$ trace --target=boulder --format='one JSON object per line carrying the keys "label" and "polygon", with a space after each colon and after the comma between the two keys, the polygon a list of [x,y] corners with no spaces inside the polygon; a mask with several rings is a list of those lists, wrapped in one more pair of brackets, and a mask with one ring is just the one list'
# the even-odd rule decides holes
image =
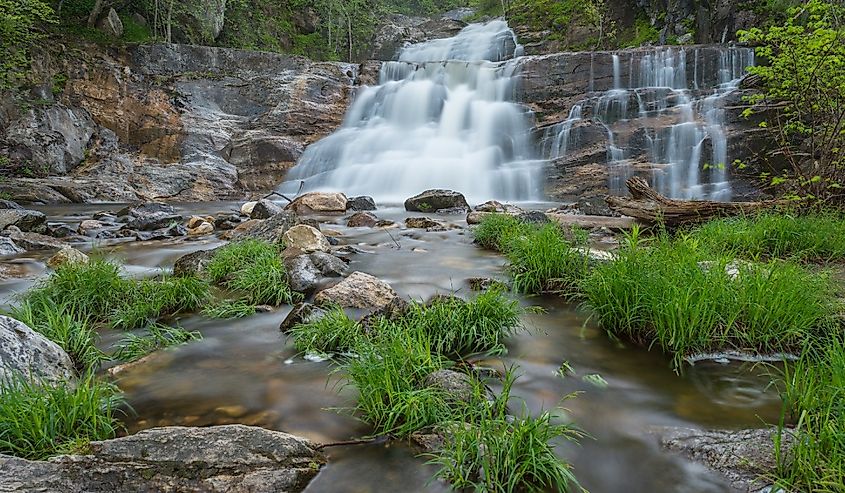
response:
{"label": "boulder", "polygon": [[149,429],[130,436],[105,441],[91,442],[85,455],[59,456],[44,463],[0,455],[0,482],[7,492],[49,491],[57,493],[134,491],[143,492],[164,491],[177,492],[242,493],[301,492],[319,471],[326,460],[310,441],[290,434],[245,425],[226,425],[207,427],[169,427]]}
{"label": "boulder", "polygon": [[95,231],[101,230],[107,226],[105,224],[97,220],[85,220],[80,223],[77,229],[78,234],[85,236],[92,236],[97,233]]}
{"label": "boulder", "polygon": [[436,189],[428,190],[406,200],[404,206],[407,211],[426,212],[435,212],[448,209],[462,209],[464,212],[470,208],[464,196],[458,192],[448,190]]}
{"label": "boulder", "polygon": [[172,224],[170,227],[158,229],[154,231],[138,231],[133,233],[135,238],[139,241],[145,241],[162,240],[172,238],[185,236],[189,233],[186,228],[180,224]]}
{"label": "boulder", "polygon": [[440,230],[444,230],[445,228],[443,224],[439,222],[433,220],[426,217],[410,217],[405,220],[406,227],[414,229]]}
{"label": "boulder", "polygon": [[377,225],[379,221],[378,217],[373,214],[369,212],[358,212],[349,217],[347,224],[348,227],[373,227]]}
{"label": "boulder", "polygon": [[298,250],[304,253],[310,253],[319,251],[326,252],[331,252],[331,246],[325,236],[318,230],[311,226],[301,224],[292,227],[285,232],[282,237],[282,241],[286,248],[290,248]]}
{"label": "boulder", "polygon": [[300,223],[299,218],[294,212],[286,211],[265,220],[249,220],[237,226],[231,233],[230,238],[234,240],[251,239],[256,239],[275,243],[283,242],[283,237],[288,230]]}
{"label": "boulder", "polygon": [[127,226],[128,228],[139,231],[152,231],[168,227],[175,223],[181,223],[183,219],[172,206],[161,203],[146,203],[127,207],[118,212],[119,217],[128,217]]}
{"label": "boulder", "polygon": [[200,250],[184,255],[176,260],[173,269],[173,274],[180,277],[193,276],[202,277],[204,273],[205,269],[212,259],[217,250]]}
{"label": "boulder", "polygon": [[272,201],[267,199],[262,199],[256,203],[249,215],[251,219],[267,219],[279,213],[283,212],[283,208]]}
{"label": "boulder", "polygon": [[16,255],[24,252],[25,250],[17,246],[12,239],[5,236],[0,236],[0,257]]}
{"label": "boulder", "polygon": [[0,209],[22,209],[24,208],[15,202],[8,200],[0,199]]}
{"label": "boulder", "polygon": [[190,236],[200,236],[210,234],[214,232],[214,227],[211,223],[207,222],[202,222],[197,226],[193,228],[189,228],[186,233]]}
{"label": "boulder", "polygon": [[398,295],[389,284],[371,275],[361,272],[353,272],[350,276],[334,286],[319,292],[314,299],[317,304],[335,304],[343,307],[376,310],[387,305]]}
{"label": "boulder", "polygon": [[312,323],[324,317],[328,313],[323,309],[310,303],[299,303],[292,308],[292,309],[280,325],[280,330],[285,333],[286,333],[296,325],[302,323]]}
{"label": "boulder", "polygon": [[347,263],[340,258],[328,253],[322,252],[315,252],[310,254],[311,261],[323,276],[332,277],[341,277],[347,272],[348,268]]}
{"label": "boulder", "polygon": [[257,201],[251,201],[243,204],[240,209],[241,215],[247,216],[251,216],[252,213],[255,207],[258,203]]}
{"label": "boulder", "polygon": [[287,210],[291,210],[299,214],[324,213],[346,213],[348,200],[344,194],[340,193],[314,192],[310,192],[298,197],[285,207]]}
{"label": "boulder", "polygon": [[241,222],[240,216],[236,214],[224,214],[219,216],[214,220],[213,224],[216,229],[221,230],[232,230],[236,228]]}
{"label": "boulder", "polygon": [[287,276],[288,282],[292,290],[299,292],[305,293],[313,291],[316,287],[319,281],[321,272],[313,263],[311,259],[308,255],[303,254],[294,257],[286,258],[284,262]]}
{"label": "boulder", "polygon": [[22,231],[42,233],[46,232],[46,215],[38,211],[22,209],[0,209],[0,231],[6,229],[10,226],[15,226]]}
{"label": "boulder", "polygon": [[19,372],[45,382],[56,383],[63,381],[72,381],[75,375],[73,362],[66,352],[56,344],[18,320],[5,316],[0,315],[0,380],[5,380],[13,376],[14,372]]}
{"label": "boulder", "polygon": [[440,369],[428,375],[425,380],[425,385],[443,391],[451,400],[458,401],[469,402],[473,397],[475,390],[471,377],[465,373],[455,371],[446,369]]}
{"label": "boulder", "polygon": [[209,218],[194,215],[189,218],[185,226],[190,230],[196,228],[205,222],[209,222]]}
{"label": "boulder", "polygon": [[76,230],[64,224],[58,224],[52,225],[48,224],[47,231],[47,235],[58,238],[66,238],[77,237],[78,235]]}
{"label": "boulder", "polygon": [[119,38],[123,36],[124,28],[122,21],[114,8],[110,8],[108,14],[100,20],[97,27],[108,36],[115,38]]}
{"label": "boulder", "polygon": [[541,211],[526,211],[528,212],[523,212],[516,215],[519,220],[525,223],[536,224],[544,224],[552,222],[545,213]]}
{"label": "boulder", "polygon": [[63,248],[49,259],[47,261],[48,266],[54,269],[66,264],[87,264],[89,261],[89,257],[80,251],[70,247]]}
{"label": "boulder", "polygon": [[478,212],[499,213],[517,214],[523,212],[522,208],[509,204],[503,204],[494,200],[476,206],[474,210]]}
{"label": "boulder", "polygon": [[376,205],[373,198],[368,196],[360,196],[348,198],[347,205],[347,210],[360,211],[372,211],[377,209]]}
{"label": "boulder", "polygon": [[7,230],[4,234],[14,242],[19,247],[28,251],[35,250],[61,249],[68,246],[66,242],[44,235],[31,232],[22,232],[18,230]]}

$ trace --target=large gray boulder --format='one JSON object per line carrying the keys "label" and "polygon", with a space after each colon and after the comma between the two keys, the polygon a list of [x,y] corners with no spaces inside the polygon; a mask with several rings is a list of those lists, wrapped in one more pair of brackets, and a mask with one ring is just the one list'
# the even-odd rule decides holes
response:
{"label": "large gray boulder", "polygon": [[[294,212],[286,211],[264,220],[251,220],[243,223],[232,231],[231,240],[256,239],[275,243],[279,243],[283,241],[283,237],[288,230],[300,223],[299,217]],[[249,224],[255,221],[255,224]]]}
{"label": "large gray boulder", "polygon": [[315,290],[320,278],[321,271],[316,267],[311,259],[308,255],[303,254],[290,258],[285,259],[285,266],[288,282],[292,290],[305,293]]}
{"label": "large gray boulder", "polygon": [[373,276],[362,272],[353,272],[350,276],[334,286],[319,292],[314,299],[317,304],[334,304],[346,308],[355,308],[376,310],[387,305],[398,295],[388,283]]}
{"label": "large gray boulder", "polygon": [[97,127],[90,113],[83,109],[66,107],[62,105],[57,105],[44,109],[33,109],[16,121],[11,123],[5,134],[5,142],[11,162],[27,163],[36,171],[46,171],[57,174],[65,174],[77,167],[85,159],[86,151]]}
{"label": "large gray boulder", "polygon": [[138,492],[181,492],[240,493],[301,492],[326,461],[309,440],[281,432],[243,425],[227,425],[210,427],[169,427],[146,430],[127,437],[90,443],[90,454],[62,456],[44,463],[0,455],[0,488],[5,492],[46,491],[60,493],[133,491]]}
{"label": "large gray boulder", "polygon": [[407,211],[426,212],[436,212],[441,210],[454,209],[469,209],[469,206],[465,198],[461,193],[449,190],[435,189],[431,189],[423,192],[406,200],[404,206]]}
{"label": "large gray boulder", "polygon": [[176,223],[181,223],[183,219],[172,206],[161,203],[145,203],[127,207],[118,212],[118,217],[127,217],[127,227],[133,230],[142,231],[152,231],[168,227]]}
{"label": "large gray boulder", "polygon": [[0,209],[0,232],[10,226],[15,226],[21,230],[27,232],[31,231],[41,233],[46,232],[46,215],[39,211],[23,209]]}
{"label": "large gray boulder", "polygon": [[326,237],[317,229],[311,226],[303,224],[299,224],[291,228],[283,234],[282,241],[286,248],[293,249],[306,253],[320,252],[331,252],[331,246]]}
{"label": "large gray boulder", "polygon": [[75,375],[73,362],[66,352],[56,344],[18,320],[5,316],[0,316],[0,380],[6,381],[16,373],[20,373],[41,381],[52,383],[63,381],[72,381]]}

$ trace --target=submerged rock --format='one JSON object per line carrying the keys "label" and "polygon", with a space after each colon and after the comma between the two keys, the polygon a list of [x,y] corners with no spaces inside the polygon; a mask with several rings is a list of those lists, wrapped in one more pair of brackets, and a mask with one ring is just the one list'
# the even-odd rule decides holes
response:
{"label": "submerged rock", "polygon": [[300,224],[288,229],[282,236],[282,241],[286,248],[296,249],[304,253],[310,253],[319,251],[326,252],[331,252],[331,246],[326,237],[318,230],[311,226]]}
{"label": "submerged rock", "polygon": [[70,247],[65,247],[54,255],[47,261],[47,265],[52,268],[55,269],[63,265],[70,264],[87,264],[89,261],[89,257],[80,251]]}
{"label": "submerged rock", "polygon": [[23,209],[11,208],[9,209],[0,209],[0,231],[4,230],[11,226],[14,226],[25,232],[34,232],[41,233],[46,232],[46,215],[38,211]]}
{"label": "submerged rock", "polygon": [[461,193],[449,190],[435,189],[431,189],[423,192],[406,200],[404,206],[407,211],[428,212],[435,212],[448,209],[460,209],[463,211],[469,210],[469,206],[465,198]]}
{"label": "submerged rock", "polygon": [[347,203],[347,210],[360,211],[372,211],[378,209],[373,198],[368,196],[359,196],[357,197],[352,197],[348,198]]}
{"label": "submerged rock", "polygon": [[372,227],[376,226],[379,222],[378,217],[373,214],[369,212],[358,212],[349,217],[347,224],[348,227]]}
{"label": "submerged rock", "polygon": [[316,304],[335,304],[343,307],[375,310],[386,306],[398,295],[389,284],[371,275],[361,272],[353,272],[350,276],[339,283],[318,293],[315,298]]}
{"label": "submerged rock", "polygon": [[346,213],[348,200],[344,194],[339,193],[315,192],[311,192],[298,197],[284,208],[293,211],[299,214],[322,213]]}
{"label": "submerged rock", "polygon": [[410,217],[405,219],[405,223],[406,227],[414,229],[439,230],[445,230],[445,226],[441,223],[437,221],[430,219],[426,217]]}
{"label": "submerged rock", "polygon": [[290,434],[245,425],[226,425],[207,427],[168,427],[145,430],[134,435],[90,444],[90,452],[86,455],[61,456],[44,463],[0,455],[0,482],[8,492],[48,491],[60,493],[87,491],[161,491],[241,493],[301,492],[319,471],[326,460],[310,441]]}
{"label": "submerged rock", "polygon": [[23,323],[10,317],[0,315],[0,380],[4,381],[11,377],[16,372],[50,383],[57,383],[63,381],[72,381],[75,376],[73,362],[66,352],[56,344]]}

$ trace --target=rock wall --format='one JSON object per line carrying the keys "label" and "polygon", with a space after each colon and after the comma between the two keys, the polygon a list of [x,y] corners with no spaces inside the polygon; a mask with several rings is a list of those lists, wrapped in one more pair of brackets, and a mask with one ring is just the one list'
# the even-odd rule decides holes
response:
{"label": "rock wall", "polygon": [[[0,193],[16,201],[45,203],[150,200],[192,201],[238,198],[273,188],[307,145],[334,130],[340,123],[358,78],[359,67],[355,64],[315,62],[296,56],[187,45],[143,45],[108,49],[90,46],[58,49],[41,56],[42,85],[32,91],[40,97],[38,106],[4,112],[0,137],[0,168],[6,165],[6,178],[0,182]],[[63,83],[59,88],[53,82],[60,77]]]}

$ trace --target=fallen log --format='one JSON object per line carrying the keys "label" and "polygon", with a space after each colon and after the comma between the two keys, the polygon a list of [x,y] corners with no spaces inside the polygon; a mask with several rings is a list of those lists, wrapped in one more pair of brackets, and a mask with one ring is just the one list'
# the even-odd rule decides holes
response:
{"label": "fallen log", "polygon": [[721,202],[698,200],[682,200],[670,199],[660,194],[649,186],[645,179],[635,176],[627,180],[626,185],[632,197],[608,196],[605,200],[611,209],[626,216],[632,217],[644,223],[651,224],[662,224],[668,227],[674,227],[704,222],[714,218],[754,213],[781,205],[785,205],[783,201],[731,202]]}

